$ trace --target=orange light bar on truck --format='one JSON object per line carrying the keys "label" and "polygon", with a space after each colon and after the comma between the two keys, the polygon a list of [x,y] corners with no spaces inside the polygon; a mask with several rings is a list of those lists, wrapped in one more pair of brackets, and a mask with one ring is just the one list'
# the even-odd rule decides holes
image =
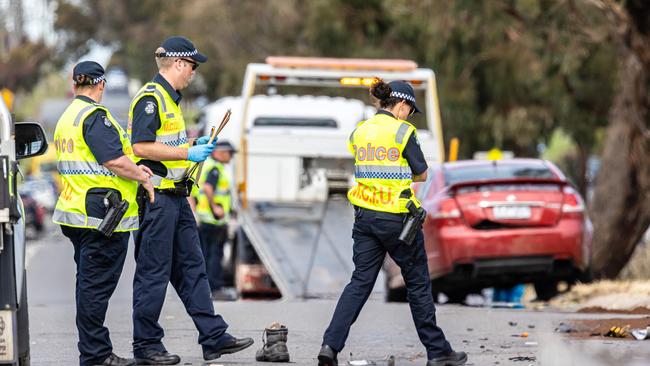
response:
{"label": "orange light bar on truck", "polygon": [[280,56],[270,56],[266,58],[266,63],[274,67],[297,68],[320,69],[357,70],[397,71],[412,71],[417,69],[417,65],[414,61],[401,59],[352,59],[330,58],[300,57]]}

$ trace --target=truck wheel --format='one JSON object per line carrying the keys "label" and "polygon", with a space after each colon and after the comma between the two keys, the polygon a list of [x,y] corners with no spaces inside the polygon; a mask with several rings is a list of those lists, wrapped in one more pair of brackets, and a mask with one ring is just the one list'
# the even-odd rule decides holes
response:
{"label": "truck wheel", "polygon": [[536,293],[536,301],[548,301],[552,298],[558,294],[558,281],[553,280],[546,282],[534,282],[534,286]]}
{"label": "truck wheel", "polygon": [[405,287],[401,287],[394,289],[389,288],[386,284],[385,291],[385,298],[386,302],[406,302],[407,300],[407,292]]}
{"label": "truck wheel", "polygon": [[17,328],[18,340],[19,362],[19,366],[30,366],[30,350],[29,327],[27,292],[27,282],[26,271],[23,272],[23,281],[19,308],[17,312]]}

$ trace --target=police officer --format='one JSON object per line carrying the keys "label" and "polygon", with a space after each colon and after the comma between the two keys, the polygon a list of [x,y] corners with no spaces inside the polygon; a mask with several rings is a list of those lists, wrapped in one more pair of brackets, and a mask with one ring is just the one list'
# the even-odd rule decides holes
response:
{"label": "police officer", "polygon": [[233,296],[223,290],[223,272],[222,267],[223,247],[228,239],[228,226],[231,210],[231,180],[225,165],[231,161],[235,149],[229,141],[218,141],[210,157],[205,161],[198,183],[200,189],[195,196],[197,203],[196,209],[199,220],[199,234],[213,300],[234,300]]}
{"label": "police officer", "polygon": [[152,204],[145,203],[140,229],[136,236],[136,270],[134,280],[133,307],[134,339],[133,343],[134,355],[139,364],[178,364],[180,360],[179,356],[168,353],[162,342],[163,330],[158,321],[163,304],[168,282],[172,284],[199,332],[198,342],[202,345],[204,360],[218,359],[222,354],[238,352],[254,344],[251,338],[237,339],[226,332],[228,326],[220,315],[215,315],[195,220],[187,199],[193,182],[186,178],[193,162],[203,162],[214,148],[215,144],[208,144],[209,136],[203,136],[194,141],[188,140],[182,111],[180,107],[181,90],[188,86],[199,64],[208,61],[186,37],[174,36],[165,40],[154,53],[159,72],[151,82],[145,84],[132,101],[129,116],[134,152],[140,160],[138,164],[146,165],[152,170],[156,201]]}
{"label": "police officer", "polygon": [[440,328],[436,325],[435,310],[431,289],[422,231],[420,228],[412,245],[401,244],[398,240],[407,210],[406,205],[410,201],[419,208],[419,203],[411,188],[411,182],[426,181],[428,167],[418,143],[414,126],[405,120],[418,110],[412,86],[402,81],[385,82],[378,79],[370,89],[371,95],[378,100],[380,109],[374,117],[358,125],[349,138],[348,147],[355,157],[355,185],[348,191],[348,198],[354,206],[355,216],[353,231],[353,261],[355,266],[350,283],[345,288],[338,302],[330,324],[324,334],[322,347],[318,357],[319,365],[337,365],[337,354],[343,349],[350,330],[372,290],[387,252],[400,267],[407,289],[407,295],[413,319],[420,339],[426,349],[428,357],[427,366],[464,365],[468,356],[462,352],[454,352]]}
{"label": "police officer", "polygon": [[[153,200],[153,187],[149,179],[152,173],[146,166],[139,167],[133,162],[132,149],[127,135],[105,107],[99,104],[105,87],[104,70],[97,62],[85,61],[74,66],[73,73],[75,98],[57,122],[54,138],[57,156],[57,168],[62,180],[63,187],[53,214],[53,221],[61,225],[62,233],[73,242],[77,274],[76,287],[76,322],[79,338],[80,365],[135,365],[135,360],[120,358],[113,353],[108,329],[103,326],[109,300],[119,280],[127,251],[129,232],[138,229],[136,197],[137,181],[144,185]],[[109,191],[128,202],[129,206],[113,234],[108,238],[96,230],[107,213],[105,197]]]}

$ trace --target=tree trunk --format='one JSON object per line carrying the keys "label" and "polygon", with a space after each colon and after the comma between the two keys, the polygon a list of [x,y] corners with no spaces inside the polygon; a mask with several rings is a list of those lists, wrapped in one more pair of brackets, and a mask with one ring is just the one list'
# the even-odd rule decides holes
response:
{"label": "tree trunk", "polygon": [[594,224],[593,260],[592,265],[595,277],[606,278],[616,277],[629,260],[635,247],[650,224],[650,41],[650,3],[643,0],[630,0],[625,3],[625,9],[611,1],[607,5],[615,22],[620,38],[621,60],[618,92],[609,113],[609,123],[601,167],[598,176],[593,206],[591,211]]}

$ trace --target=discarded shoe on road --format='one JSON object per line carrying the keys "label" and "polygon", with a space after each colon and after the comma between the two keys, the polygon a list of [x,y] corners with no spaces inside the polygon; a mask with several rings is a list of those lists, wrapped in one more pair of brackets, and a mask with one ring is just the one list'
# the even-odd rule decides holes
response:
{"label": "discarded shoe on road", "polygon": [[275,362],[289,362],[290,358],[287,346],[286,345],[288,333],[287,327],[279,323],[275,322],[265,329],[263,333],[263,347],[256,352],[256,361]]}

